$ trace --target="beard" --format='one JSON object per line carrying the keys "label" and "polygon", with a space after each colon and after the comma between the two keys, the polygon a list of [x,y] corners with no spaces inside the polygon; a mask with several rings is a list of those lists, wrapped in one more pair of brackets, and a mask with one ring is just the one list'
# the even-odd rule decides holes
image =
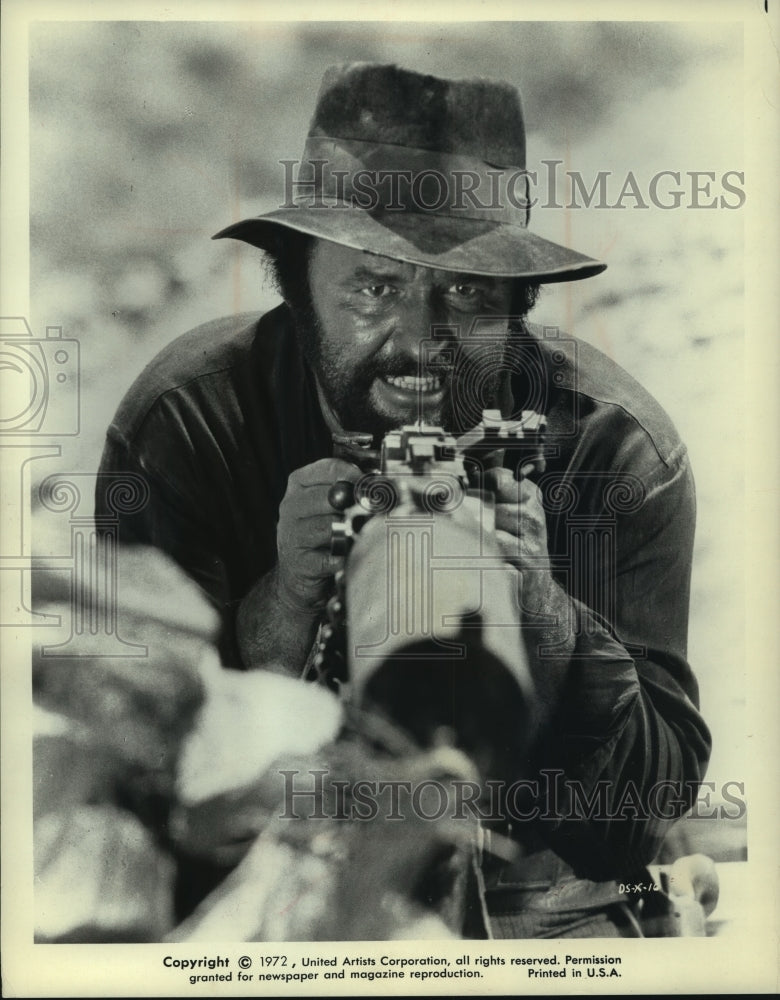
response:
{"label": "beard", "polygon": [[[447,346],[455,348],[453,362],[446,365],[433,363],[423,366],[406,356],[396,355],[376,355],[347,365],[344,358],[335,356],[327,347],[327,338],[312,305],[306,304],[291,309],[297,336],[305,359],[315,376],[328,404],[345,431],[372,434],[376,447],[387,432],[419,419],[442,427],[444,431],[457,436],[474,427],[482,418],[482,410],[495,407],[501,385],[506,374],[503,343],[489,343],[467,353],[455,339]],[[420,406],[418,412],[405,419],[382,411],[373,401],[372,388],[377,380],[400,376],[419,376],[433,374],[440,378],[444,390],[442,402],[431,413]]]}

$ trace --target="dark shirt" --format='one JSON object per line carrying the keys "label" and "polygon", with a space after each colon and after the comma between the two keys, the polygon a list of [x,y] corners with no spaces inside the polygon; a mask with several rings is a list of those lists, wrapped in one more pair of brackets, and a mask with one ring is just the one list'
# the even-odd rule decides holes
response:
{"label": "dark shirt", "polygon": [[[515,406],[547,414],[546,470],[539,481],[547,519],[548,541],[554,575],[571,597],[577,638],[574,655],[562,660],[549,650],[551,684],[545,725],[533,750],[533,769],[541,775],[540,788],[557,788],[554,805],[534,827],[570,871],[586,879],[623,881],[653,859],[669,824],[693,802],[709,756],[710,735],[699,713],[697,685],[685,656],[695,512],[694,486],[686,451],[664,410],[626,372],[592,346],[534,325],[510,363]],[[234,634],[235,608],[258,579],[275,565],[277,512],[291,471],[332,454],[331,437],[320,408],[313,378],[301,356],[286,306],[264,315],[225,318],[205,324],[172,342],[145,370],[127,394],[109,428],[100,472],[141,474],[151,491],[146,507],[120,520],[119,542],[153,544],[170,554],[200,585],[225,618],[220,650],[226,665],[240,666]],[[564,780],[578,783],[580,803],[606,789],[608,817],[571,816],[571,790]],[[95,515],[106,511],[99,477]],[[622,803],[626,818],[609,818]]]}

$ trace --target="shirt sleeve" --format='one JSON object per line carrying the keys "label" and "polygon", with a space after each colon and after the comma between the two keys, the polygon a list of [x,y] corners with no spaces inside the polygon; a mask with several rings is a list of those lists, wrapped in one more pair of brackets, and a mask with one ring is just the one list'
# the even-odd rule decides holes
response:
{"label": "shirt sleeve", "polygon": [[[236,666],[241,663],[235,643],[234,617],[241,595],[233,593],[228,565],[220,542],[221,526],[209,500],[204,481],[197,471],[187,439],[178,433],[176,425],[162,418],[155,422],[153,447],[132,446],[112,429],[107,436],[97,479],[95,506],[96,523],[99,532],[105,536],[108,525],[115,524],[116,540],[119,545],[151,545],[165,552],[182,567],[199,586],[222,618],[222,626],[218,643],[223,663]],[[108,504],[109,486],[127,474],[144,483],[145,502],[139,509],[122,513],[118,520]]]}
{"label": "shirt sleeve", "polygon": [[[571,862],[627,872],[652,861],[670,825],[692,805],[709,758],[711,736],[698,710],[698,687],[686,659],[689,595],[695,516],[694,482],[683,446],[657,477],[638,479],[642,502],[615,505],[614,515],[591,519],[591,537],[602,541],[582,548],[581,557],[591,569],[590,585],[579,584],[577,596],[570,597],[571,621],[577,637],[574,653],[565,665],[559,703],[539,744],[536,762],[545,771],[543,784],[548,790],[546,825],[557,850]],[[569,533],[569,559],[576,559],[573,532]],[[551,649],[550,669],[562,670]]]}

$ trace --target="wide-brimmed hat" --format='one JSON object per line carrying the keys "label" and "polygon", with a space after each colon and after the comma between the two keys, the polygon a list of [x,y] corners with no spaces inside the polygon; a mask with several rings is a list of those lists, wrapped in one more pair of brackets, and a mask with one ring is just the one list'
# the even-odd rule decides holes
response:
{"label": "wide-brimmed hat", "polygon": [[301,161],[285,160],[279,166],[284,200],[276,210],[229,225],[212,238],[235,238],[265,250],[276,246],[279,226],[351,247],[422,265],[473,274],[520,277],[542,282],[575,280],[600,273],[607,265],[532,233],[528,228],[531,201],[525,163],[525,129],[519,94],[510,84],[483,79],[447,80],[402,69],[394,65],[355,63],[334,66],[325,72]]}

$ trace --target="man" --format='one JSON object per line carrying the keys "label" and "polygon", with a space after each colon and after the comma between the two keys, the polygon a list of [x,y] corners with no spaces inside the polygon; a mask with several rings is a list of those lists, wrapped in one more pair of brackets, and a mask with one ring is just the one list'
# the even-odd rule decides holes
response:
{"label": "man", "polygon": [[208,593],[223,617],[221,649],[225,665],[302,674],[342,561],[330,553],[333,484],[359,481],[358,465],[333,454],[333,435],[367,431],[376,442],[388,431],[421,419],[457,436],[474,426],[484,408],[499,409],[505,418],[533,409],[547,416],[546,472],[536,483],[507,449],[503,466],[486,471],[483,484],[495,498],[495,538],[515,574],[516,615],[533,681],[537,729],[521,774],[531,792],[504,826],[523,848],[514,866],[486,866],[486,897],[494,936],[612,935],[636,931],[619,885],[641,881],[669,826],[692,803],[709,755],[709,734],[697,710],[697,686],[685,658],[695,494],[685,449],[662,410],[623,370],[586,344],[533,327],[524,321],[541,283],[582,279],[606,266],[529,232],[523,117],[515,89],[489,81],[446,81],[389,66],[356,64],[332,68],[323,80],[299,175],[288,168],[285,205],[218,233],[261,247],[270,257],[284,304],[261,318],[239,317],[210,322],[173,342],[136,381],[109,428],[101,471],[141,473],[150,485],[149,505],[122,521],[120,541],[152,543],[170,553]]}

